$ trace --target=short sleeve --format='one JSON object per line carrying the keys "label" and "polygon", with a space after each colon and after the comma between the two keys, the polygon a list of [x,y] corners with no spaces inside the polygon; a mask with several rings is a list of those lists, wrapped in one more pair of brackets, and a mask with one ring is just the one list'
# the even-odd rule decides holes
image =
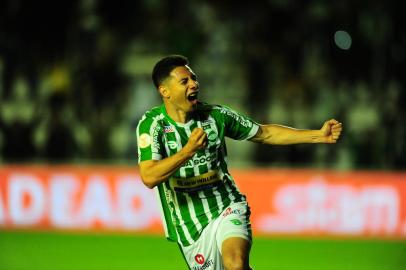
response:
{"label": "short sleeve", "polygon": [[162,135],[162,130],[157,119],[149,118],[143,118],[138,124],[136,133],[137,133],[138,160],[138,162],[149,160],[162,160],[162,152],[163,148],[162,143],[160,139]]}
{"label": "short sleeve", "polygon": [[256,135],[259,128],[259,125],[248,117],[233,110],[229,108],[222,106],[220,110],[220,114],[224,122],[225,136],[229,137],[236,140],[247,140],[251,138]]}

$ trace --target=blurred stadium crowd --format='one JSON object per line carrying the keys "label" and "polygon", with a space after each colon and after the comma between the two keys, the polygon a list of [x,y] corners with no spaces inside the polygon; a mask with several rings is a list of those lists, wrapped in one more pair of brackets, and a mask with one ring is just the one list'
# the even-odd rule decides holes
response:
{"label": "blurred stadium crowd", "polygon": [[0,163],[64,162],[135,163],[136,155],[135,127],[144,110],[161,103],[149,75],[153,65],[162,56],[175,53],[188,56],[199,77],[203,99],[211,103],[224,104],[249,115],[260,123],[277,123],[300,128],[320,128],[324,121],[333,117],[344,123],[344,136],[338,146],[333,148],[325,145],[277,147],[240,143],[237,148],[232,141],[229,147],[231,160],[237,165],[330,167],[346,169],[403,169],[406,162],[405,148],[406,138],[406,96],[405,87],[406,35],[401,22],[403,15],[398,1],[313,1],[275,0],[246,2],[232,1],[183,1],[133,0],[111,1],[104,0],[40,1],[4,0],[0,2]]}

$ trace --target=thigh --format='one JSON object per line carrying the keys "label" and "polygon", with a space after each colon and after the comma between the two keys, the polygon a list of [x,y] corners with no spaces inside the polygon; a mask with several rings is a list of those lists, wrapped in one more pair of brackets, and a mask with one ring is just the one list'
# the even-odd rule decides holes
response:
{"label": "thigh", "polygon": [[237,237],[231,237],[224,240],[221,247],[223,264],[226,269],[249,269],[249,255],[251,246],[251,242],[243,238]]}
{"label": "thigh", "polygon": [[218,225],[218,220],[215,220],[204,229],[201,235],[197,241],[191,245],[186,247],[180,246],[182,252],[187,263],[189,268],[193,270],[224,270],[222,259],[220,252],[220,250],[217,246],[216,237],[216,232]]}
{"label": "thigh", "polygon": [[246,203],[236,203],[231,205],[221,214],[221,220],[217,232],[217,245],[220,249],[222,256],[223,263],[226,269],[249,269],[249,256],[252,240],[252,234],[250,220],[250,209]]}
{"label": "thigh", "polygon": [[251,246],[252,238],[252,233],[250,219],[250,209],[246,203],[234,203],[225,210],[223,212],[219,218],[220,219],[218,227],[216,236],[217,246],[221,249],[223,245],[223,241],[229,238],[244,238]]}
{"label": "thigh", "polygon": [[[197,241],[191,245],[185,247],[181,246],[181,249],[189,268],[195,270],[224,270],[223,258],[222,254],[223,250],[223,241],[225,244],[225,248],[224,250],[226,258],[235,254],[242,254],[240,253],[230,253],[233,249],[232,246],[246,255],[247,261],[251,243],[251,225],[249,221],[250,211],[246,203],[235,203],[226,208],[217,219],[213,221],[205,228]],[[236,241],[232,240],[237,237]]]}

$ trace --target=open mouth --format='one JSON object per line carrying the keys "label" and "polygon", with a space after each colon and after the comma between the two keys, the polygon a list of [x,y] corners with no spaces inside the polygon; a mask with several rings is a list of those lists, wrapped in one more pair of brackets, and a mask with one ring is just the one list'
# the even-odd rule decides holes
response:
{"label": "open mouth", "polygon": [[194,92],[190,93],[187,97],[188,100],[194,103],[196,103],[198,98],[198,92]]}

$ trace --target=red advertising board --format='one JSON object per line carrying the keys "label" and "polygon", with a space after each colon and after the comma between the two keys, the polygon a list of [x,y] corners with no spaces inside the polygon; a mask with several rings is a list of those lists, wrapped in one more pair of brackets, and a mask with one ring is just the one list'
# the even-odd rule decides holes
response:
{"label": "red advertising board", "polygon": [[[406,238],[406,173],[382,172],[340,172],[332,171],[268,169],[264,170],[252,169],[231,171],[241,191],[246,194],[252,211],[251,219],[255,234],[314,235]],[[0,166],[0,229],[5,230],[11,229],[125,231],[138,232],[162,232],[159,208],[154,190],[150,190],[143,185],[136,169],[127,167],[91,166],[86,167],[72,166]]]}
{"label": "red advertising board", "polygon": [[162,229],[159,210],[154,192],[143,185],[136,170],[126,167],[74,167],[70,166],[56,167],[35,166],[23,167],[11,167],[0,168],[0,226],[6,229],[11,228],[83,230],[148,231],[160,232]]}
{"label": "red advertising board", "polygon": [[247,196],[248,200],[252,206],[252,221],[254,230],[258,233],[270,234],[315,235],[390,237],[406,237],[406,173],[374,172],[343,172],[304,170],[253,170],[251,171],[235,171],[240,188]]}

